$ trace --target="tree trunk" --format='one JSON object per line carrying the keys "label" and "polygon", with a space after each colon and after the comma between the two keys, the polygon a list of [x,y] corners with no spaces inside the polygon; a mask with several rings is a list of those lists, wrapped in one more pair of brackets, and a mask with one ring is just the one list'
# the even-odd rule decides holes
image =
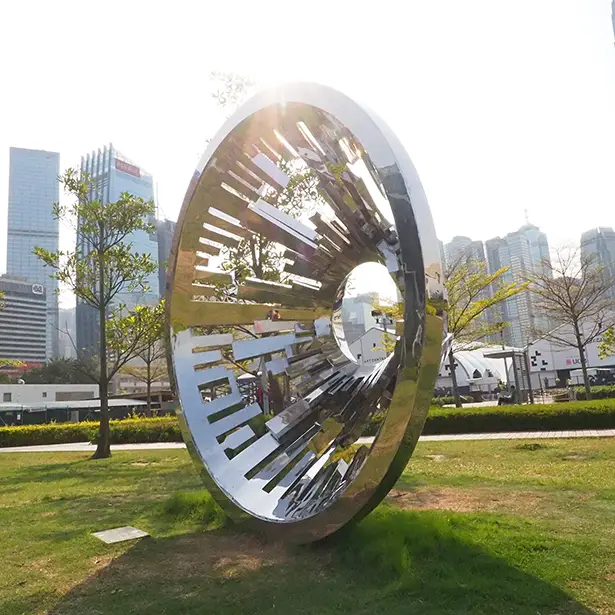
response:
{"label": "tree trunk", "polygon": [[458,409],[462,407],[461,399],[459,394],[458,387],[455,370],[455,362],[453,352],[451,349],[449,352],[449,364],[450,368],[453,387],[453,392],[455,399],[455,405]]}
{"label": "tree trunk", "polygon": [[146,386],[147,396],[146,417],[152,417],[151,404],[151,386],[152,382],[151,373],[151,362],[147,362],[147,377]]}
{"label": "tree trunk", "polygon": [[[96,450],[93,457],[95,459],[111,457],[110,444],[109,411],[108,402],[108,387],[109,383],[107,361],[106,334],[106,302],[104,301],[105,293],[104,266],[104,256],[101,249],[99,252],[99,291],[100,295],[99,312],[100,344],[99,352],[100,364],[99,392],[100,402],[100,420],[98,440]],[[102,249],[104,239],[104,229],[101,222],[100,227],[100,245]]]}
{"label": "tree trunk", "polygon": [[578,324],[575,323],[574,327],[575,335],[577,342],[577,348],[579,352],[583,376],[586,399],[588,401],[592,400],[591,392],[591,388],[588,375],[587,370],[586,358],[585,358],[583,341],[581,340],[581,336]]}

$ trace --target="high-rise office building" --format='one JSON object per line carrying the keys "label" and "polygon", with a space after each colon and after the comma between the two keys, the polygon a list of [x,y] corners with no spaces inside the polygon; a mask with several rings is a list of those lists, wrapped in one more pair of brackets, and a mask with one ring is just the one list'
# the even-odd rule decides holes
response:
{"label": "high-rise office building", "polygon": [[176,225],[176,222],[167,219],[156,221],[157,232],[158,250],[159,276],[159,289],[161,297],[164,296],[166,289],[167,267],[171,248]]}
{"label": "high-rise office building", "polygon": [[[490,273],[494,273],[502,267],[509,268],[502,278],[503,283],[530,281],[539,271],[551,271],[545,263],[548,258],[548,244],[546,235],[533,225],[527,224],[515,232],[507,234],[504,238],[497,237],[486,242],[487,259]],[[524,347],[540,333],[551,329],[551,323],[539,311],[536,304],[536,298],[531,292],[527,291],[518,294],[495,306],[493,317],[510,324],[503,331],[503,339],[506,344],[517,347]]]}
{"label": "high-rise office building", "polygon": [[438,239],[439,246],[441,265],[442,268],[441,271],[446,272],[447,265],[446,261],[444,245],[442,241]]}
{"label": "high-rise office building", "polygon": [[486,262],[483,241],[472,241],[469,237],[463,236],[457,236],[444,246],[445,259],[449,267],[453,266],[461,261],[465,263],[482,262]]}
{"label": "high-rise office building", "polygon": [[[615,280],[615,231],[610,227],[600,227],[584,232],[581,236],[581,258],[590,260],[595,265],[603,268],[603,274],[606,282],[611,282]],[[615,300],[615,285],[612,285],[608,296]]]}
{"label": "high-rise office building", "polygon": [[75,308],[59,308],[59,351],[58,356],[62,358],[76,358],[77,354],[75,348]]}
{"label": "high-rise office building", "polygon": [[45,285],[7,276],[0,276],[0,290],[3,294],[3,308],[0,312],[0,358],[23,362],[27,368],[41,367],[47,361],[47,327],[48,307]]}
{"label": "high-rise office building", "polygon": [[530,246],[532,260],[537,271],[541,271],[545,275],[551,277],[552,275],[551,262],[547,235],[536,226],[529,223],[521,227],[517,233],[521,234],[528,239]]}
{"label": "high-rise office building", "polygon": [[[104,203],[116,202],[124,191],[147,201],[154,200],[154,185],[152,176],[139,167],[117,150],[111,144],[81,158],[81,171],[89,174],[92,187],[90,198],[98,199]],[[99,341],[99,331],[98,314],[92,307],[78,299],[76,309],[76,330],[77,346],[80,351],[96,351]],[[147,278],[148,292],[123,290],[118,294],[115,300],[117,304],[124,304],[129,308],[141,304],[153,304],[159,300],[159,273],[156,271]],[[133,251],[142,254],[148,254],[154,262],[158,262],[158,246],[156,234],[139,230],[131,234],[125,241],[132,243]],[[85,253],[86,247],[81,248]]]}
{"label": "high-rise office building", "polygon": [[7,256],[7,275],[22,278],[31,284],[42,284],[46,292],[47,309],[46,358],[50,359],[58,355],[58,281],[49,277],[52,272],[33,252],[36,245],[51,251],[57,251],[59,247],[59,221],[54,218],[52,211],[53,204],[59,201],[59,184],[60,158],[59,153],[10,147]]}

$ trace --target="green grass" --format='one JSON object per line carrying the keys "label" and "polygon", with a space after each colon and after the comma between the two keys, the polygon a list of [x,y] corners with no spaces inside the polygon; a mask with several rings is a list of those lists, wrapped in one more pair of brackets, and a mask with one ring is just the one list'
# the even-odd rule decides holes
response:
{"label": "green grass", "polygon": [[[615,614],[615,439],[567,440],[446,442],[422,443],[390,498],[363,522],[322,545],[288,548],[268,543],[229,524],[201,484],[185,450],[116,453],[110,460],[91,461],[85,454],[0,454],[0,614],[5,615],[52,613],[56,615],[191,614],[386,614],[418,613],[422,615],[461,614]],[[90,536],[91,531],[131,524],[150,532],[154,538],[109,546]]]}

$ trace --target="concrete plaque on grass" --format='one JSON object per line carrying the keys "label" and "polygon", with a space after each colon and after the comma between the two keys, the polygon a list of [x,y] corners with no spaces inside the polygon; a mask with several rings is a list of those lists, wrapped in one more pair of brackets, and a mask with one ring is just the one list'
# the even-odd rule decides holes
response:
{"label": "concrete plaque on grass", "polygon": [[92,535],[98,538],[108,544],[116,543],[131,540],[137,539],[150,536],[149,534],[136,528],[129,526],[123,527],[92,533]]}

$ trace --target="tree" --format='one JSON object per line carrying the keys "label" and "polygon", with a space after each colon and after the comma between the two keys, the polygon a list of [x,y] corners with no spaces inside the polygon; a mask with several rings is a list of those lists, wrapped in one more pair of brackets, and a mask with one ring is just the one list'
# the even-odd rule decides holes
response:
{"label": "tree", "polygon": [[[222,269],[234,274],[235,284],[240,284],[247,276],[269,281],[281,281],[283,251],[277,245],[258,234],[248,234],[236,247],[223,249]],[[275,204],[277,209],[292,217],[308,214],[310,203],[324,203],[318,191],[318,179],[308,166],[298,161],[290,163],[280,159],[277,163],[281,170],[290,178],[284,190],[279,193],[270,188],[262,197]],[[211,79],[218,82],[219,86],[212,94],[218,105],[227,113],[232,111],[244,101],[256,84],[246,76],[233,73],[219,72],[211,72]],[[223,298],[233,291],[229,286],[218,285],[217,292],[219,298]]]}
{"label": "tree", "polygon": [[527,289],[529,282],[514,281],[506,283],[503,278],[510,268],[504,267],[493,273],[488,272],[485,261],[473,261],[462,260],[450,266],[446,272],[447,308],[448,332],[452,334],[455,344],[455,350],[451,347],[448,357],[456,406],[462,407],[456,378],[454,352],[476,348],[483,344],[485,339],[502,331],[509,324],[504,322],[494,322],[488,316],[489,310],[504,301]]}
{"label": "tree", "polygon": [[146,415],[151,416],[151,385],[167,375],[165,336],[165,323],[164,300],[155,306],[142,306],[135,311],[135,317],[128,324],[132,325],[133,329],[128,328],[126,334],[128,338],[138,337],[139,341],[134,358],[140,361],[140,366],[128,363],[123,367],[122,372],[146,384],[147,404]]}
{"label": "tree", "polygon": [[84,372],[83,367],[77,359],[58,358],[50,361],[42,367],[32,369],[26,372],[22,376],[26,383],[31,384],[91,384],[95,380],[86,372]]}
{"label": "tree", "polygon": [[613,304],[610,293],[613,283],[605,268],[597,263],[595,257],[582,255],[578,249],[557,249],[551,263],[545,260],[543,270],[534,277],[532,290],[538,299],[536,307],[557,327],[549,331],[537,331],[538,335],[562,346],[571,346],[577,349],[582,369],[587,400],[591,400],[591,389],[587,371],[586,347],[593,342],[607,329],[614,324],[612,312]]}
{"label": "tree", "polygon": [[[281,280],[283,272],[283,252],[275,242],[269,241],[260,234],[248,234],[236,247],[223,249],[223,255],[222,269],[234,274],[235,285],[241,283],[246,277],[256,277],[263,280],[277,282]],[[322,198],[317,191],[318,179],[309,168],[290,164],[280,160],[278,166],[289,176],[287,187],[277,195],[268,195],[270,202],[275,203],[276,209],[294,218],[309,213],[310,205],[314,206]]]}
{"label": "tree", "polygon": [[[509,268],[504,267],[491,274],[487,272],[487,264],[483,261],[473,261],[465,259],[460,259],[447,269],[445,283],[448,297],[447,301],[432,301],[426,308],[436,313],[442,311],[447,312],[448,332],[454,335],[455,349],[451,348],[448,355],[454,394],[457,408],[462,406],[455,371],[454,351],[475,349],[483,344],[485,339],[502,331],[509,324],[504,322],[492,322],[487,316],[489,310],[503,301],[525,290],[530,282],[514,282],[505,283],[503,279]],[[382,303],[375,306],[378,311],[395,322],[404,320],[404,303],[390,305]],[[390,352],[394,347],[394,343],[390,341],[385,344],[385,349]]]}
{"label": "tree", "polygon": [[210,79],[219,84],[217,89],[212,94],[212,96],[220,108],[221,108],[227,113],[231,112],[245,100],[255,85],[255,82],[247,76],[234,73],[219,71],[212,71],[210,74]]}
{"label": "tree", "polygon": [[94,458],[110,457],[109,416],[108,396],[110,379],[125,363],[131,348],[117,342],[117,347],[113,351],[114,360],[108,361],[108,334],[118,327],[127,326],[116,312],[114,319],[109,317],[116,307],[118,293],[124,291],[133,292],[139,289],[144,292],[148,291],[147,276],[155,272],[158,267],[148,254],[133,253],[129,235],[138,230],[153,232],[155,228],[147,221],[154,213],[154,204],[124,192],[116,202],[105,203],[93,196],[97,193],[93,181],[88,174],[80,174],[76,169],[68,169],[60,179],[66,193],[75,199],[71,205],[54,204],[53,209],[54,216],[74,227],[77,237],[76,250],[65,252],[52,252],[37,246],[34,252],[45,264],[55,270],[53,277],[66,286],[82,301],[98,312],[100,342],[96,361],[94,357],[87,357],[92,366],[94,380],[99,383],[100,397],[100,422],[98,442]]}
{"label": "tree", "polygon": [[605,359],[615,354],[615,326],[611,326],[603,332],[603,338],[600,344],[598,349],[600,358]]}

